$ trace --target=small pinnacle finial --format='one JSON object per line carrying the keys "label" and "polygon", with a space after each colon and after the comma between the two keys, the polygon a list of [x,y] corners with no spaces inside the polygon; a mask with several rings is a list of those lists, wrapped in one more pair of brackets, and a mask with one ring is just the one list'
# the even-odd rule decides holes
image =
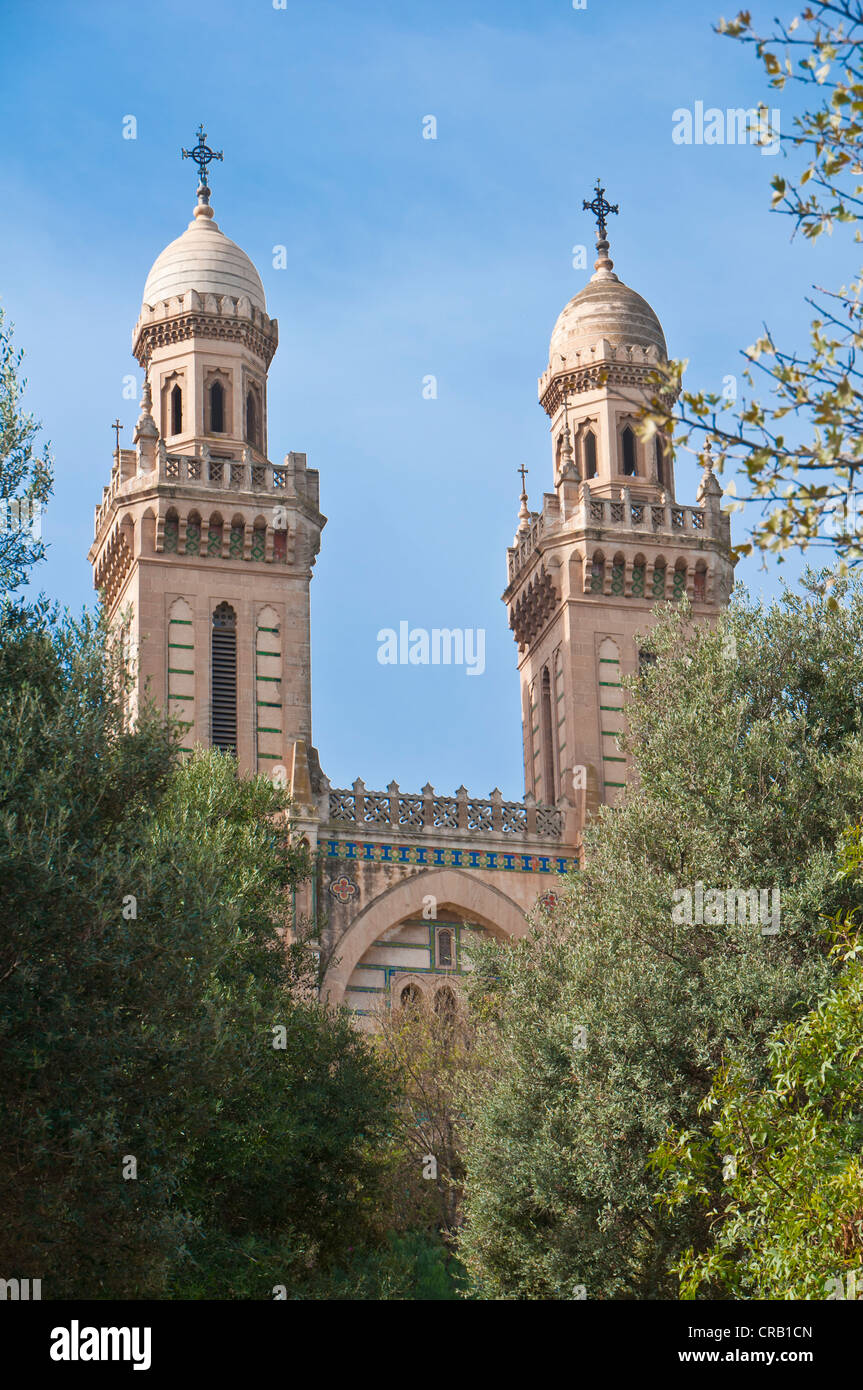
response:
{"label": "small pinnacle finial", "polygon": [[527,532],[530,526],[530,518],[526,488],[526,474],[530,471],[527,467],[523,465],[516,471],[520,473],[522,481],[522,489],[520,497],[519,522],[516,534],[521,535]]}
{"label": "small pinnacle finial", "polygon": [[703,455],[703,462],[706,469],[712,472],[714,467],[714,460],[712,456],[712,442],[708,436],[705,443]]}
{"label": "small pinnacle finial", "polygon": [[134,439],[136,445],[143,439],[158,439],[158,431],[152,415],[152,394],[149,380],[146,375],[143,382],[139,416],[135,426]]}
{"label": "small pinnacle finial", "polygon": [[609,247],[606,221],[608,214],[619,214],[619,205],[612,205],[605,198],[605,190],[602,186],[599,178],[597,178],[594,197],[591,201],[583,200],[583,209],[594,212],[597,222],[597,231],[596,244],[598,256],[593,268],[598,272],[611,272],[613,268],[613,262],[608,255]]}

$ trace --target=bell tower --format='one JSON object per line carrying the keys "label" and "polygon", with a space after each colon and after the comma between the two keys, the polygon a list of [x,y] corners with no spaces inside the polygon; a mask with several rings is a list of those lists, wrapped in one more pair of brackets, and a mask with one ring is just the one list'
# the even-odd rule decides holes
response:
{"label": "bell tower", "polygon": [[508,583],[503,598],[518,648],[526,791],[539,801],[556,803],[563,794],[579,806],[580,823],[602,803],[612,804],[627,781],[627,760],[616,740],[625,722],[622,678],[639,670],[638,634],[651,627],[656,603],[689,597],[695,617],[708,622],[727,605],[733,582],[729,516],[719,507],[722,490],[714,474],[708,449],[694,507],[676,501],[674,460],[667,440],[657,436],[646,442],[636,429],[639,408],[651,398],[650,374],[668,357],[662,326],[649,304],[615,275],[607,236],[607,216],[619,210],[607,202],[598,181],[593,200],[583,204],[597,215],[597,258],[591,280],[563,309],[552,332],[548,367],[539,380],[539,400],[550,421],[553,490],[544,494],[540,510],[530,511],[523,473],[517,534],[507,553]]}
{"label": "bell tower", "polygon": [[144,374],[133,448],[115,448],[111,479],[96,510],[94,543],[89,553],[96,587],[103,592],[111,623],[126,617],[137,675],[132,704],[149,697],[182,723],[184,749],[200,743],[235,752],[242,771],[268,773],[304,762],[311,745],[310,635],[309,585],[325,519],[319,511],[319,473],[306,467],[306,455],[290,451],[278,464],[268,454],[267,373],[278,343],[278,323],[267,315],[264,287],[251,259],[220,230],[211,207],[207,167],[222,155],[210,149],[200,127],[197,147],[182,154],[198,163],[197,207],[187,229],[158,256],[147,278],[132,351]]}

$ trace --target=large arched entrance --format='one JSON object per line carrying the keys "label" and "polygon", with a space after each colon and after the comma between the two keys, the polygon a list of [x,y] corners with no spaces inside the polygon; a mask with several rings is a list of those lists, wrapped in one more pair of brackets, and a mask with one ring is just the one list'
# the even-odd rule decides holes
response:
{"label": "large arched entrance", "polygon": [[469,945],[478,935],[489,935],[502,939],[518,938],[528,930],[524,912],[510,897],[471,874],[450,868],[415,874],[385,890],[356,917],[338,943],[324,980],[323,995],[331,1004],[345,1003],[360,1014],[371,1013],[393,990],[420,989],[447,974],[459,975],[469,968]]}

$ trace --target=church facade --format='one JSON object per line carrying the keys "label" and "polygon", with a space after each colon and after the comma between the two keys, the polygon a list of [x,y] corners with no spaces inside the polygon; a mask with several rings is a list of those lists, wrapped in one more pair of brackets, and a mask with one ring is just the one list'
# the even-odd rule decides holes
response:
{"label": "church facade", "polygon": [[159,255],[147,278],[132,347],[145,379],[132,449],[118,447],[96,516],[90,560],[112,622],[126,621],[136,672],[132,709],[145,692],[182,724],[184,749],[207,744],[235,754],[241,772],[267,775],[292,791],[297,832],[308,840],[316,870],[295,904],[319,947],[322,994],[349,1007],[367,1028],[378,1010],[421,995],[450,1008],[477,937],[515,938],[527,931],[528,916],[553,909],[563,876],[577,868],[584,820],[618,796],[629,772],[617,740],[625,719],[622,680],[639,669],[638,633],[649,629],[656,604],[689,595],[696,618],[710,620],[726,605],[733,583],[729,523],[708,457],[694,506],[676,502],[673,459],[662,439],[639,439],[635,423],[651,370],[667,356],[662,326],[649,305],[613,273],[602,189],[592,205],[600,220],[595,273],[557,318],[538,395],[551,427],[550,489],[532,512],[523,486],[516,534],[506,556],[505,603],[518,651],[525,776],[523,800],[423,789],[331,787],[312,741],[310,585],[326,519],[320,509],[319,475],[298,451],[271,462],[267,426],[267,376],[279,340],[259,274],[246,254],[220,230],[210,206],[205,135],[200,131],[198,202],[188,228]]}

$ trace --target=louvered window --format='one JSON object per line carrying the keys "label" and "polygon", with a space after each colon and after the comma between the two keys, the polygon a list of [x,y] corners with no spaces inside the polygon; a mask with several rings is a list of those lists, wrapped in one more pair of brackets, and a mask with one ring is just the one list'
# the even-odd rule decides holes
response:
{"label": "louvered window", "polygon": [[236,614],[229,604],[221,603],[213,613],[212,652],[212,743],[214,747],[227,751],[236,752],[237,740],[237,663]]}

